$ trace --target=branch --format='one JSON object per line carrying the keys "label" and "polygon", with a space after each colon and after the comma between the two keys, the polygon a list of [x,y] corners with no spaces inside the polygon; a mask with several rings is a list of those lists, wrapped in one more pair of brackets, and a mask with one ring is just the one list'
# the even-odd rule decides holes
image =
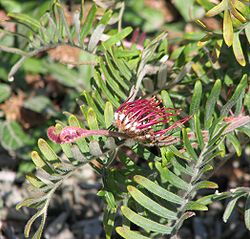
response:
{"label": "branch", "polygon": [[1,45],[0,46],[0,50],[3,50],[1,51],[17,54],[23,56],[27,56],[28,54],[28,53],[16,48],[9,47]]}
{"label": "branch", "polygon": [[[62,42],[58,43],[52,44],[49,45],[43,46],[42,47],[26,53],[20,50],[13,48],[6,47],[2,46],[0,46],[3,51],[11,52],[13,53],[17,53],[16,50],[19,52],[19,55],[22,55],[22,58],[17,62],[15,64],[11,69],[8,76],[9,81],[13,81],[15,73],[17,72],[25,60],[29,58],[37,55],[42,52],[47,51],[54,48],[61,46],[69,46],[77,48],[84,51],[82,48],[74,44]],[[84,61],[84,65],[94,65],[98,63],[96,62],[90,61],[86,61],[85,63]]]}

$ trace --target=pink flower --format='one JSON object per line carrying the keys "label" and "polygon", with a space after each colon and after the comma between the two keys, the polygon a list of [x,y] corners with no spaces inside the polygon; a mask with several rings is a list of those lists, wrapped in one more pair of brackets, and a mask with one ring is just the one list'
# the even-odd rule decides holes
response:
{"label": "pink flower", "polygon": [[137,139],[145,143],[156,144],[154,143],[164,144],[164,145],[173,143],[179,139],[171,135],[172,130],[182,126],[182,125],[192,117],[187,117],[178,121],[174,122],[170,125],[173,116],[177,116],[181,113],[179,109],[167,108],[161,105],[163,101],[159,101],[154,97],[153,97],[149,99],[138,99],[134,101],[128,101],[131,99],[129,98],[116,110],[115,115],[115,126],[122,132],[133,138]]}
{"label": "pink flower", "polygon": [[174,129],[181,127],[181,126],[192,117],[187,117],[183,119],[173,122],[172,117],[180,115],[180,109],[167,108],[161,105],[161,101],[156,100],[153,96],[151,99],[138,99],[132,102],[129,97],[116,111],[114,125],[118,128],[119,132],[107,130],[89,130],[78,127],[74,127],[68,126],[59,131],[53,126],[49,127],[48,132],[48,137],[54,142],[60,144],[73,142],[80,138],[82,138],[94,135],[117,137],[126,139],[130,138],[141,142],[145,144],[154,145],[167,145],[175,143],[179,141],[179,138],[172,135]]}

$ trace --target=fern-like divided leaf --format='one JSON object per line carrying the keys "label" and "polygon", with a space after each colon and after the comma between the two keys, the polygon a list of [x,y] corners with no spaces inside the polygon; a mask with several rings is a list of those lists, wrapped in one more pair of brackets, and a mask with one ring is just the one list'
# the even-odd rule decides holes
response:
{"label": "fern-like divided leaf", "polygon": [[[215,158],[222,155],[221,146],[224,140],[229,140],[235,148],[236,152],[239,154],[241,149],[238,145],[238,140],[236,136],[232,136],[232,132],[250,122],[250,117],[241,115],[237,116],[226,117],[229,111],[232,111],[232,107],[237,106],[243,99],[239,93],[239,89],[244,93],[245,81],[245,75],[235,92],[224,106],[219,114],[216,108],[216,103],[219,98],[221,86],[220,81],[216,81],[211,93],[208,98],[205,109],[205,113],[204,118],[208,121],[201,121],[199,111],[201,100],[201,96],[198,92],[193,94],[193,97],[190,112],[195,115],[192,122],[190,122],[192,131],[186,128],[182,129],[182,143],[178,146],[170,146],[161,149],[162,160],[152,162],[150,165],[150,173],[135,175],[127,188],[129,197],[125,204],[121,209],[124,219],[124,224],[115,230],[124,238],[133,238],[134,234],[140,238],[153,238],[157,235],[170,235],[171,238],[175,238],[179,229],[185,220],[194,215],[194,211],[204,211],[208,210],[207,205],[212,202],[211,197],[206,197],[196,200],[196,195],[200,189],[216,189],[219,185],[206,179],[207,173],[212,170]],[[222,195],[213,194],[215,200],[217,200],[232,196],[233,197],[226,210],[224,216],[226,222],[239,198],[248,195],[248,190],[243,189],[236,192],[239,194],[225,193]],[[130,226],[127,221],[145,230],[132,231],[128,226]],[[246,202],[245,221],[249,218],[249,196]],[[201,122],[205,122],[206,131],[202,129]],[[194,90],[201,90],[198,82]],[[171,100],[167,97],[169,106]]]}
{"label": "fern-like divided leaf", "polygon": [[[102,165],[113,159],[112,155],[116,152],[119,147],[114,143],[108,143],[110,140],[105,139],[106,143],[103,147],[98,142],[99,138],[90,138],[87,139],[81,138],[74,143],[68,143],[60,145],[61,149],[60,155],[55,153],[48,143],[43,139],[39,139],[38,146],[41,153],[34,151],[30,154],[32,159],[37,168],[37,171],[36,175],[28,175],[27,179],[31,185],[34,196],[25,200],[17,205],[17,210],[24,206],[29,207],[33,207],[37,209],[37,213],[28,221],[25,230],[25,236],[29,238],[31,227],[35,220],[40,220],[40,225],[39,227],[33,236],[33,238],[40,238],[46,221],[48,207],[51,199],[55,191],[60,187],[64,180],[71,176],[75,171],[77,169],[94,160],[99,160]],[[89,122],[88,127],[91,129],[95,129],[99,127],[96,115],[91,107],[87,115],[86,121]],[[79,127],[82,125],[74,115],[69,115],[68,120],[69,126],[75,126]],[[63,127],[59,124],[57,124],[55,129],[60,131]],[[109,105],[109,111],[113,111],[113,107]],[[106,122],[103,116],[103,120],[107,123],[110,122],[110,119]],[[97,172],[98,168],[96,168]]]}

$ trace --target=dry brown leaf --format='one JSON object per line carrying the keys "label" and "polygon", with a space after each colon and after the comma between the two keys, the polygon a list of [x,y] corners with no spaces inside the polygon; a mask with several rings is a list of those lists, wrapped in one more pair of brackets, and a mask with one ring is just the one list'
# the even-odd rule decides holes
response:
{"label": "dry brown leaf", "polygon": [[44,82],[39,74],[26,74],[25,76],[25,80],[29,86],[30,86],[34,89],[39,89],[44,88],[45,85]]}
{"label": "dry brown leaf", "polygon": [[25,93],[20,90],[18,90],[17,94],[12,96],[2,104],[1,103],[0,108],[5,114],[6,120],[10,120],[9,121],[15,120],[20,121],[21,116],[20,111],[20,110],[23,105],[24,100],[25,96]]}
{"label": "dry brown leaf", "polygon": [[75,48],[70,46],[59,46],[53,49],[49,50],[48,55],[49,53],[50,58],[56,61],[62,62],[78,62],[79,60],[80,53],[80,49]]}
{"label": "dry brown leaf", "polygon": [[162,12],[164,16],[165,21],[167,22],[171,22],[175,20],[177,16],[177,12],[176,11],[171,3],[164,0],[145,0],[145,5],[152,8],[156,9]]}

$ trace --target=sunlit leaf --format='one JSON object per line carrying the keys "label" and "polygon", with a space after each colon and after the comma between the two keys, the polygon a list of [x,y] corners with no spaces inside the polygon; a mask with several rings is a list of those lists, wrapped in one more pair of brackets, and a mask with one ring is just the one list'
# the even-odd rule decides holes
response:
{"label": "sunlit leaf", "polygon": [[225,42],[228,47],[230,47],[233,43],[234,34],[233,33],[233,26],[231,16],[229,11],[227,9],[224,13],[223,24],[223,37]]}

